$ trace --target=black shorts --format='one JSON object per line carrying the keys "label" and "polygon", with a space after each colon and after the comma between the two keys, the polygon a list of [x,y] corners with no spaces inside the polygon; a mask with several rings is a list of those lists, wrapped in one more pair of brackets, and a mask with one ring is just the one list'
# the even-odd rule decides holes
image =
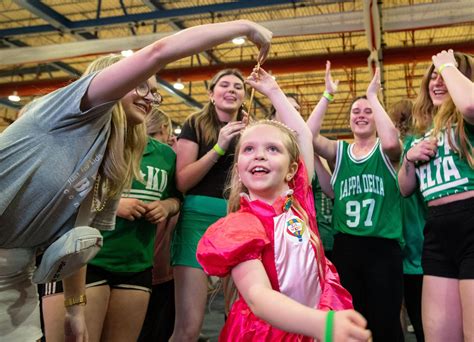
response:
{"label": "black shorts", "polygon": [[[141,272],[126,273],[118,272],[110,272],[99,267],[91,265],[87,265],[86,284],[86,288],[105,285],[109,286],[116,289],[127,289],[144,291],[151,293],[152,285],[152,268],[149,268]],[[42,284],[38,286],[39,292],[41,297],[44,296],[63,292],[62,281],[52,283]]]}
{"label": "black shorts", "polygon": [[422,258],[422,265],[424,274],[427,275],[458,279],[474,279],[474,198],[454,202],[443,205],[428,208],[428,216],[424,231],[424,242]]}

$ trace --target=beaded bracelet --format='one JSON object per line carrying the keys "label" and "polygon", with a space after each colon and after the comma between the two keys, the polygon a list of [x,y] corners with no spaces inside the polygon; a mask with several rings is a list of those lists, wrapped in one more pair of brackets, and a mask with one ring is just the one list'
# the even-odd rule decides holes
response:
{"label": "beaded bracelet", "polygon": [[213,147],[213,150],[220,156],[224,156],[226,152],[226,150],[222,149],[218,144],[217,142]]}
{"label": "beaded bracelet", "polygon": [[334,98],[334,96],[325,90],[323,93],[323,97],[327,99],[329,102],[333,102]]}
{"label": "beaded bracelet", "polygon": [[85,294],[80,295],[75,297],[72,297],[65,299],[64,304],[65,307],[68,307],[76,305],[86,305],[87,303],[87,299]]}
{"label": "beaded bracelet", "polygon": [[332,342],[333,340],[333,334],[334,316],[335,312],[333,310],[329,310],[331,311],[328,311],[326,320],[325,333],[324,342]]}
{"label": "beaded bracelet", "polygon": [[441,74],[441,73],[444,69],[448,67],[452,67],[456,68],[456,65],[453,63],[443,63],[445,64],[441,64],[438,69],[438,73]]}

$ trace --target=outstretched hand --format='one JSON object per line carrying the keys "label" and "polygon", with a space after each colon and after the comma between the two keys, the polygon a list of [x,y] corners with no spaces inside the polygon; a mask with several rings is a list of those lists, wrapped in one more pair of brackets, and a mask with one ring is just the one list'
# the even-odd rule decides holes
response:
{"label": "outstretched hand", "polygon": [[325,89],[328,93],[332,95],[336,93],[338,88],[339,80],[334,81],[331,74],[331,62],[327,60],[326,64],[325,81]]}
{"label": "outstretched hand", "polygon": [[372,80],[369,85],[366,92],[367,97],[373,96],[377,96],[378,92],[381,88],[380,73],[380,69],[378,66],[375,71],[375,73]]}
{"label": "outstretched hand", "polygon": [[263,64],[267,57],[270,49],[270,42],[272,38],[273,34],[271,31],[260,25],[256,23],[249,21],[249,23],[251,29],[247,36],[249,40],[256,44],[259,49],[259,55],[257,61],[261,64]]}
{"label": "outstretched hand", "polygon": [[457,64],[456,60],[454,56],[454,53],[452,49],[447,50],[449,51],[444,50],[437,54],[432,56],[432,59],[435,69],[438,70],[440,66],[444,64],[451,63],[457,66]]}
{"label": "outstretched hand", "polygon": [[257,68],[255,67],[249,77],[247,78],[246,83],[263,94],[267,96],[273,90],[279,88],[277,83],[273,77],[262,68]]}

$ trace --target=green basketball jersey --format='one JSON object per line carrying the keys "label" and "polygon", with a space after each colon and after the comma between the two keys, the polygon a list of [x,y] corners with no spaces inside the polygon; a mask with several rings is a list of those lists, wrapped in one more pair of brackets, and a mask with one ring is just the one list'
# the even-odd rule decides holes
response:
{"label": "green basketball jersey", "polygon": [[344,141],[338,141],[336,164],[331,181],[334,190],[335,198],[333,212],[333,227],[340,232],[355,235],[377,237],[402,240],[401,197],[396,180],[396,173],[389,159],[382,151],[379,139],[378,139],[371,151],[364,157],[357,159],[352,152],[353,146]]}
{"label": "green basketball jersey", "polygon": [[[448,139],[448,133],[446,129],[439,133],[437,143],[438,147],[436,156],[432,158],[429,162],[417,164],[416,169],[417,178],[419,183],[420,190],[426,202],[439,198],[463,192],[474,190],[474,171],[470,166],[465,158],[461,158],[460,154],[451,149]],[[474,126],[465,122],[465,132],[472,146],[474,143]],[[410,146],[405,149],[405,154],[410,147],[424,139],[429,138],[432,134],[432,129],[419,139],[414,139]],[[455,127],[450,128],[453,137],[455,137],[454,131]]]}

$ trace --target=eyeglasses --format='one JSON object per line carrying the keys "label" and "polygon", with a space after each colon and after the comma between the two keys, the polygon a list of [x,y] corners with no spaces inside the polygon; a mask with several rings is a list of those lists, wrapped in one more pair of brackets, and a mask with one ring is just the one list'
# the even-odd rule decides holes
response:
{"label": "eyeglasses", "polygon": [[151,93],[153,98],[152,103],[155,105],[160,105],[162,102],[162,97],[160,93],[154,88],[150,89],[148,82],[144,82],[140,84],[135,88],[135,90],[136,94],[141,97],[145,97],[149,94]]}

